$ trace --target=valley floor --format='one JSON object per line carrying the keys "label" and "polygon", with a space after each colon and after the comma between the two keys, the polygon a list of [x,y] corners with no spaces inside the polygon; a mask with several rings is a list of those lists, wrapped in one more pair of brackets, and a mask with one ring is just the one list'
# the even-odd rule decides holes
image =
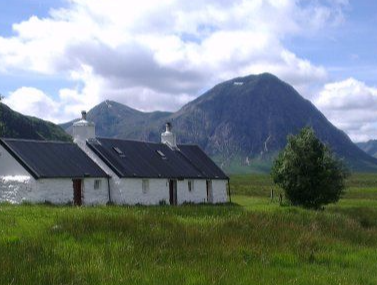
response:
{"label": "valley floor", "polygon": [[[280,205],[277,198],[271,201],[269,195],[273,186],[268,176],[260,175],[235,176],[231,179],[234,204],[221,206],[193,205],[178,207],[101,207],[83,208],[57,207],[45,205],[0,205],[0,284],[377,284],[377,175],[364,175],[355,175],[349,180],[347,193],[340,203],[327,207],[324,211],[316,212]],[[275,189],[276,198],[280,189]]]}

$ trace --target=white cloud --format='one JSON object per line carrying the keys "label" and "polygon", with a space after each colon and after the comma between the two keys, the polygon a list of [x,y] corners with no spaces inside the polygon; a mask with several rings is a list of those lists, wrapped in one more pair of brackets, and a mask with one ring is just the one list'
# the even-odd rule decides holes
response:
{"label": "white cloud", "polygon": [[[48,95],[41,90],[31,87],[22,87],[11,93],[4,99],[4,103],[12,107],[12,108],[25,115],[38,117],[56,123],[67,121],[79,114],[79,110],[85,109],[85,105],[77,101],[77,99],[80,95],[73,90],[63,89],[60,92],[59,100],[54,100]],[[75,112],[71,111],[75,110]]]}
{"label": "white cloud", "polygon": [[66,122],[78,116],[82,110],[87,110],[93,106],[101,102],[101,98],[98,92],[103,89],[103,81],[99,78],[93,75],[91,66],[83,66],[81,71],[76,73],[72,71],[71,78],[78,80],[82,80],[86,84],[81,88],[74,89],[64,88],[60,89],[56,99],[39,89],[31,87],[19,87],[16,91],[12,92],[4,99],[4,103],[23,114],[37,117],[57,123]]}
{"label": "white cloud", "polygon": [[30,87],[22,87],[17,90],[9,95],[5,100],[4,98],[4,103],[13,106],[17,106],[17,110],[22,113],[27,115],[34,116],[41,114],[45,114],[47,115],[46,119],[50,120],[52,119],[51,115],[55,113],[59,107],[52,99],[40,90]]}
{"label": "white cloud", "polygon": [[[306,95],[311,96],[310,86],[326,80],[327,74],[325,69],[297,56],[284,46],[284,38],[294,36],[306,36],[317,32],[325,27],[341,23],[343,6],[347,4],[344,0],[335,1],[247,0],[210,0],[206,1],[154,0],[123,1],[115,0],[67,0],[68,8],[52,10],[47,18],[34,17],[13,25],[14,37],[0,37],[0,71],[7,72],[25,71],[46,76],[59,75],[86,86],[81,90],[69,90],[63,87],[59,94],[54,94],[56,99],[48,99],[52,96],[28,96],[58,105],[61,116],[33,108],[32,114],[45,118],[52,118],[56,121],[65,119],[84,107],[89,108],[106,99],[114,99],[142,110],[152,110],[156,109],[175,110],[198,95],[199,91],[223,80],[252,73],[271,72],[292,84]],[[14,109],[27,111],[27,107],[19,107],[15,99],[26,95],[22,88],[9,95],[8,101]]]}
{"label": "white cloud", "polygon": [[353,141],[366,141],[370,139],[375,139],[377,136],[377,88],[368,86],[364,83],[352,78],[339,82],[326,84],[315,102],[320,109],[334,125],[347,132]]}

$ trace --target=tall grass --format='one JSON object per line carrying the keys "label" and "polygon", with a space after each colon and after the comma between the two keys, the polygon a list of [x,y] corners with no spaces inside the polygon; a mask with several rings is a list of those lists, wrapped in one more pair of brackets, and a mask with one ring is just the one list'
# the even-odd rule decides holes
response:
{"label": "tall grass", "polygon": [[[320,212],[315,212],[289,207],[280,207],[276,202],[271,202],[264,192],[259,192],[258,187],[271,187],[266,182],[268,178],[262,176],[254,180],[248,179],[253,195],[241,189],[233,189],[243,194],[234,197],[238,205],[209,206],[203,205],[197,206],[191,205],[179,207],[95,207],[87,208],[57,207],[42,205],[0,205],[0,284],[377,284],[377,212],[373,199],[364,197],[361,193],[344,199],[340,204],[331,206]],[[377,193],[377,187],[364,181],[361,188],[366,189],[371,193]],[[247,178],[239,177],[234,185],[247,185]],[[360,188],[355,183],[353,188]]]}

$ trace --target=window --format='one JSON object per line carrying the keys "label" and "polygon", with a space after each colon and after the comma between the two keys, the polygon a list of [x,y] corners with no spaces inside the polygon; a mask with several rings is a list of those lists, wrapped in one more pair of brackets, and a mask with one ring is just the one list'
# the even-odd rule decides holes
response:
{"label": "window", "polygon": [[149,190],[149,180],[147,179],[143,179],[142,182],[142,190],[143,194],[146,194]]}
{"label": "window", "polygon": [[125,156],[125,155],[121,149],[117,147],[113,147],[114,151],[122,158],[126,157]]}
{"label": "window", "polygon": [[188,180],[188,191],[191,192],[194,190],[194,181],[192,180]]}
{"label": "window", "polygon": [[120,155],[124,154],[123,153],[118,147],[113,147],[114,151],[118,153]]}
{"label": "window", "polygon": [[94,183],[94,189],[96,190],[100,189],[101,185],[101,180],[95,180]]}
{"label": "window", "polygon": [[156,150],[156,151],[162,159],[165,159],[163,160],[167,159],[166,155],[160,150]]}

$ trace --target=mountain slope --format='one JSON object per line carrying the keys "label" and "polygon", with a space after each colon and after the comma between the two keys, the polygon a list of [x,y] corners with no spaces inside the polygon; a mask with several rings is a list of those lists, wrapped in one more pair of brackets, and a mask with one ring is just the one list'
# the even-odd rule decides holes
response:
{"label": "mountain slope", "polygon": [[50,122],[45,121],[40,119],[23,115],[14,111],[3,103],[0,103],[0,137],[15,138],[19,138],[41,140],[57,140],[68,141],[72,138],[60,127]]}
{"label": "mountain slope", "polygon": [[[129,107],[113,101],[106,100],[89,111],[87,115],[88,120],[93,121],[96,125],[96,135],[104,137],[129,138],[146,140],[149,141],[159,141],[159,135],[156,128],[154,130],[155,122],[166,121],[172,113],[166,112],[156,112],[146,113],[138,111]],[[76,120],[61,125],[68,133],[72,134],[72,126]]]}
{"label": "mountain slope", "polygon": [[258,170],[267,171],[274,156],[285,146],[288,134],[297,134],[302,127],[311,126],[321,140],[327,144],[341,157],[345,158],[352,168],[358,170],[368,170],[377,169],[377,160],[367,155],[351,142],[347,135],[332,125],[316,108],[311,102],[301,97],[294,88],[270,74],[262,74],[233,79],[219,84],[195,100],[189,103],[175,113],[159,113],[161,116],[150,116],[156,113],[143,113],[122,105],[117,106],[125,111],[116,113],[107,106],[105,119],[115,117],[114,121],[103,119],[98,109],[102,110],[106,102],[101,104],[90,111],[88,117],[98,124],[98,135],[123,138],[142,139],[158,141],[165,122],[172,121],[179,143],[197,143],[226,170],[234,172],[247,172]]}
{"label": "mountain slope", "polygon": [[367,142],[357,143],[356,145],[362,150],[367,153],[367,154],[376,158],[377,158],[377,140],[370,140]]}
{"label": "mountain slope", "polygon": [[311,126],[322,141],[329,145],[340,156],[345,158],[356,169],[371,169],[375,167],[376,160],[361,152],[351,141],[346,134],[333,126],[316,108],[311,102],[303,98],[289,85],[270,74],[263,74],[238,78],[219,84],[199,98],[185,106],[178,112],[172,116],[176,126],[176,131],[180,133],[181,141],[199,143],[210,155],[218,157],[218,161],[224,164],[231,164],[232,157],[240,159],[239,163],[246,163],[253,159],[269,158],[285,147],[287,134],[296,134],[302,127]]}

